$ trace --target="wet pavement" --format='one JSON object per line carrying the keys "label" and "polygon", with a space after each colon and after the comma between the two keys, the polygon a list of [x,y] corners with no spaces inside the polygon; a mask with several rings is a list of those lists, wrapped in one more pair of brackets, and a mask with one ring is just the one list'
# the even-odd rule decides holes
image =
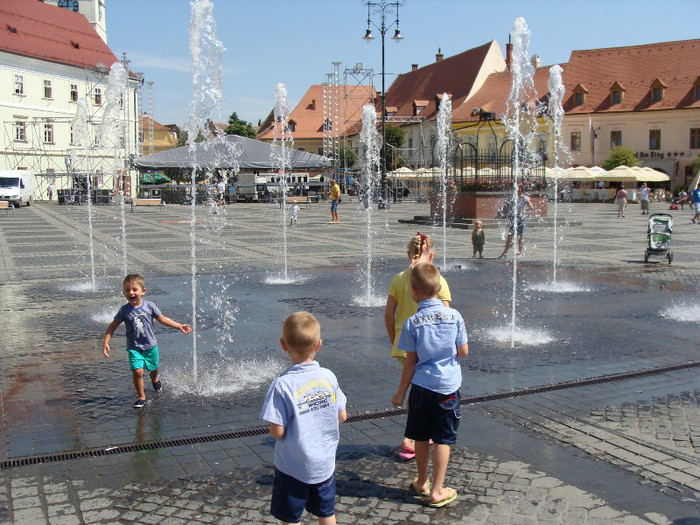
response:
{"label": "wet pavement", "polygon": [[[301,209],[297,227],[288,229],[288,279],[284,279],[279,209],[269,204],[234,205],[216,213],[205,207],[196,208],[196,360],[191,336],[159,329],[164,392],[148,395],[147,408],[135,411],[128,364],[120,353],[123,329],[115,335],[111,360],[101,357],[101,339],[107,325],[122,302],[120,289],[123,270],[121,219],[119,207],[94,207],[93,236],[96,287],[92,288],[86,208],[37,203],[0,219],[0,342],[2,426],[0,445],[0,523],[275,523],[269,513],[273,443],[257,416],[269,381],[288,366],[278,344],[281,322],[292,311],[306,308],[320,318],[324,343],[317,359],[336,373],[348,397],[350,421],[343,426],[338,456],[337,523],[700,523],[700,407],[698,340],[700,336],[700,228],[690,223],[690,212],[674,212],[673,260],[643,264],[647,218],[632,212],[618,219],[613,204],[560,205],[556,237],[549,221],[527,223],[525,257],[517,261],[517,342],[511,348],[512,261],[499,261],[503,231],[486,229],[485,260],[472,260],[469,231],[427,229],[435,241],[441,267],[446,245],[446,274],[456,306],[467,320],[471,354],[463,362],[463,419],[446,480],[460,495],[447,509],[428,509],[408,490],[416,466],[396,461],[394,447],[401,438],[405,416],[389,406],[401,372],[389,355],[382,315],[388,282],[405,264],[405,243],[421,227],[397,222],[427,212],[426,204],[398,203],[387,212],[374,212],[373,275],[369,296],[364,275],[366,229],[363,215],[352,202],[342,205],[340,225],[330,225],[326,204]],[[145,275],[149,297],[170,317],[188,323],[192,316],[191,211],[185,206],[125,213],[128,270]],[[557,284],[553,285],[553,243],[557,241]],[[652,213],[665,211],[666,205],[652,202]]]}

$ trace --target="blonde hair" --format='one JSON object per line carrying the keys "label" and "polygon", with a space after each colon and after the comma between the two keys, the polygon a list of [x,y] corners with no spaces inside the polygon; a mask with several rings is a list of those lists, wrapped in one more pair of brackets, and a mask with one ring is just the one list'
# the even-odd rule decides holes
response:
{"label": "blonde hair", "polygon": [[411,269],[410,276],[410,285],[415,288],[417,293],[423,297],[436,298],[441,287],[440,278],[440,273],[438,269],[435,265],[426,262],[417,264]]}
{"label": "blonde hair", "polygon": [[288,349],[294,353],[303,354],[308,354],[314,350],[320,338],[320,325],[317,319],[311,313],[304,311],[300,311],[292,314],[284,321],[282,328],[282,337]]}
{"label": "blonde hair", "polygon": [[476,222],[475,220],[475,226],[479,226],[477,227],[483,226],[483,222],[481,220],[477,220]]}
{"label": "blonde hair", "polygon": [[408,255],[412,262],[418,260],[423,253],[432,251],[433,245],[431,238],[427,235],[417,232],[415,236],[412,237],[407,246]]}
{"label": "blonde hair", "polygon": [[133,283],[138,285],[141,289],[145,289],[145,281],[143,277],[141,275],[137,274],[128,274],[124,279],[123,284],[123,288],[128,283]]}

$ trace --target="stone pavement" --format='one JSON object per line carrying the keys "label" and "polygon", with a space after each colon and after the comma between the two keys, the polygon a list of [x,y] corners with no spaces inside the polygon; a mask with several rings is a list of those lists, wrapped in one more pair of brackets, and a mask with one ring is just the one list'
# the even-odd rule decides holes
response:
{"label": "stone pavement", "polygon": [[[469,231],[447,230],[445,237],[449,280],[457,307],[475,321],[464,371],[462,423],[446,481],[460,493],[457,501],[445,509],[427,509],[409,490],[415,465],[397,462],[393,448],[401,438],[405,416],[388,409],[388,399],[400,376],[381,342],[381,307],[366,314],[348,304],[365,251],[365,216],[350,203],[341,205],[341,225],[331,225],[325,204],[302,209],[298,226],[287,231],[289,269],[309,276],[305,285],[274,289],[274,302],[262,291],[256,274],[280,271],[279,209],[269,205],[232,205],[222,212],[196,208],[197,269],[205,295],[234,274],[235,320],[262,340],[278,338],[278,325],[287,309],[321,307],[324,347],[318,358],[336,371],[349,398],[351,418],[342,428],[338,457],[338,524],[456,523],[655,523],[700,524],[700,381],[698,377],[698,279],[700,275],[700,227],[689,223],[689,212],[674,212],[674,262],[643,263],[647,220],[633,207],[619,220],[612,204],[576,204],[559,206],[561,231],[528,223],[526,256],[517,263],[525,283],[550,273],[554,238],[558,241],[559,275],[591,285],[585,294],[554,299],[529,293],[523,315],[532,325],[544,321],[553,332],[570,331],[567,339],[506,351],[478,326],[503,315],[501,281],[512,263],[494,260],[503,245],[500,231],[487,230],[486,261],[470,261]],[[152,396],[144,411],[130,409],[131,392],[123,363],[100,360],[99,348],[106,321],[89,319],[100,304],[117,304],[122,262],[119,208],[95,207],[92,223],[97,292],[83,290],[90,276],[85,208],[39,204],[0,219],[0,339],[2,434],[0,453],[0,523],[275,523],[268,513],[274,440],[266,435],[257,414],[268,377],[240,392],[198,396],[166,389],[161,397]],[[146,275],[150,293],[182,319],[188,315],[187,292],[191,267],[190,209],[179,206],[125,213],[129,269]],[[387,279],[404,265],[405,242],[417,228],[397,221],[427,212],[425,205],[402,203],[385,213],[374,211],[373,263],[378,267],[377,288],[383,297]],[[201,315],[202,348],[217,320]],[[159,331],[159,339],[170,348],[183,342],[176,335]],[[657,314],[668,305],[690,314],[690,319]],[[441,265],[443,232],[431,229]],[[178,368],[178,355],[171,355],[164,370]],[[273,359],[266,366],[272,378],[281,365]],[[665,211],[666,205],[652,202],[652,212]]]}

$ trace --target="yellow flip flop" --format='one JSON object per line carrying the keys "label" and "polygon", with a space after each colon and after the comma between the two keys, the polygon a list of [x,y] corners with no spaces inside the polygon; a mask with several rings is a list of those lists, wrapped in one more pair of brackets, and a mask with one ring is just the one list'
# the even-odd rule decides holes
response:
{"label": "yellow flip flop", "polygon": [[457,498],[457,494],[455,490],[447,487],[448,492],[448,496],[442,500],[435,502],[430,501],[428,504],[429,507],[434,508],[440,508],[445,506],[452,502]]}

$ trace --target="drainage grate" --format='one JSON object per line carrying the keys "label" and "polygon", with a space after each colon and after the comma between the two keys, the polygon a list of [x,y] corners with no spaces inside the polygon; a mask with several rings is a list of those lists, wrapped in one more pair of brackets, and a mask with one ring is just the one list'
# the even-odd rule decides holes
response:
{"label": "drainage grate", "polygon": [[[266,435],[268,431],[268,426],[260,426],[236,431],[180,438],[167,439],[150,442],[128,444],[104,448],[97,448],[8,459],[0,462],[0,470],[63,461],[84,459],[116,454],[129,453],[234,439]],[[700,362],[689,362],[681,364],[644,370],[569,381],[479,396],[474,396],[462,399],[461,404],[466,405],[517,397],[552,391],[561,390],[655,375],[691,368],[700,367]],[[356,422],[387,418],[406,414],[406,408],[396,407],[370,411],[353,413],[348,416],[348,422]]]}

